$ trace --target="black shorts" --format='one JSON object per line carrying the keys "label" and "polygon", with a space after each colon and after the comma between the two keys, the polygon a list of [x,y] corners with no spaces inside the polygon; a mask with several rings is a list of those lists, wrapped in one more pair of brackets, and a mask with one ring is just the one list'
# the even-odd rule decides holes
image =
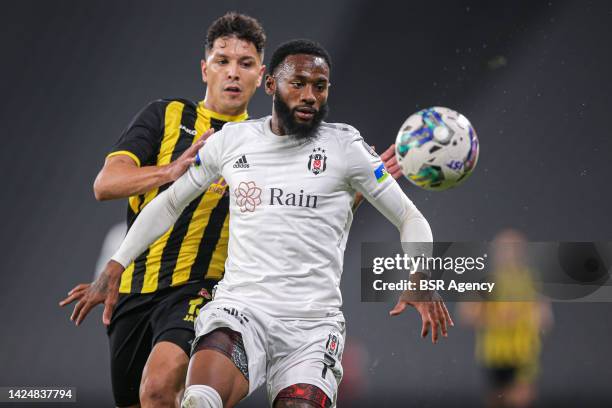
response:
{"label": "black shorts", "polygon": [[488,380],[488,384],[490,388],[494,389],[498,389],[503,388],[515,382],[517,371],[517,367],[509,366],[504,367],[491,367],[485,368],[485,374]]}
{"label": "black shorts", "polygon": [[139,388],[144,367],[154,345],[161,341],[169,341],[181,347],[189,357],[194,334],[194,323],[201,307],[209,300],[216,281],[208,280],[207,281],[168,288],[149,294],[128,294],[120,296],[107,331],[109,338],[111,362],[111,379],[115,402],[118,407],[133,405],[139,403]]}
{"label": "black shorts", "polygon": [[494,366],[484,367],[485,374],[488,380],[488,386],[492,389],[501,389],[518,382],[522,382],[531,383],[535,381],[539,370],[537,360],[535,360],[512,366]]}

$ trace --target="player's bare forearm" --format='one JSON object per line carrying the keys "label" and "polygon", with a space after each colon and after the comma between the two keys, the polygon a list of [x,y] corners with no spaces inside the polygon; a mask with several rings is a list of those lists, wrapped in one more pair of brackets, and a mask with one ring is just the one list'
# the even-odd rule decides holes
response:
{"label": "player's bare forearm", "polygon": [[420,281],[428,278],[426,274],[422,272],[416,272],[409,275],[409,281],[415,285],[412,286],[418,289],[416,290],[406,290],[401,293],[399,299],[408,302],[418,302],[431,301],[434,297],[434,291],[428,290],[418,290],[420,287]]}
{"label": "player's bare forearm", "polygon": [[129,156],[120,154],[106,159],[104,166],[96,178],[94,185],[94,193],[97,200],[101,201],[128,197],[145,193],[168,183],[173,182],[186,172],[189,167],[195,162],[197,153],[209,136],[215,131],[211,128],[207,131],[172,163],[160,166],[151,166],[139,167],[135,161]]}
{"label": "player's bare forearm", "polygon": [[131,197],[133,195],[143,194],[172,181],[168,166],[151,166],[139,167],[127,156],[120,155],[107,158],[104,166],[96,178],[94,185],[94,191],[96,199],[100,201]]}

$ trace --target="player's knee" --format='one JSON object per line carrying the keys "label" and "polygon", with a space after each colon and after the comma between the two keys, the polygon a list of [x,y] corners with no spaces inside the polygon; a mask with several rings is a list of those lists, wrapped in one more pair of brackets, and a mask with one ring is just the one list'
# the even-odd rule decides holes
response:
{"label": "player's knee", "polygon": [[186,388],[182,403],[180,408],[223,408],[223,403],[220,394],[212,387],[205,385],[192,385]]}
{"label": "player's knee", "polygon": [[274,402],[274,408],[329,408],[331,405],[331,400],[323,390],[313,384],[298,383],[285,388],[279,392]]}
{"label": "player's knee", "polygon": [[158,377],[150,376],[143,379],[140,388],[140,399],[143,407],[175,407],[179,397],[180,390],[176,389],[170,381],[166,381],[163,377]]}

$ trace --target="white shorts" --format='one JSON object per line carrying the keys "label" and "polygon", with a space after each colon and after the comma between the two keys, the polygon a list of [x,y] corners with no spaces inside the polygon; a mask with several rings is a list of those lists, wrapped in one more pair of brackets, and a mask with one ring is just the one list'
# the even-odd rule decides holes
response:
{"label": "white shorts", "polygon": [[266,382],[268,396],[271,406],[279,391],[294,384],[303,383],[315,385],[325,393],[335,406],[338,387],[342,377],[341,358],[344,346],[344,322],[343,317],[314,319],[289,320],[274,318],[258,309],[230,301],[213,300],[202,307],[195,324],[196,337],[202,336],[218,328],[225,327],[241,333],[248,361],[249,385],[249,394]]}

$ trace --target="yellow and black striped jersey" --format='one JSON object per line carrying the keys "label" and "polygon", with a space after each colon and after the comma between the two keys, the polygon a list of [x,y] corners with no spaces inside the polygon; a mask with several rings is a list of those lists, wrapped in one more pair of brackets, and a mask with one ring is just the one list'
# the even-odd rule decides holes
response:
{"label": "yellow and black striped jersey", "polygon": [[483,324],[477,335],[477,357],[484,365],[492,367],[515,367],[536,364],[541,348],[541,342],[539,328],[539,305],[536,298],[536,291],[528,270],[518,269],[507,269],[497,273],[498,297],[509,299],[520,299],[524,301],[495,301],[483,302],[481,305]]}
{"label": "yellow and black striped jersey", "polygon": [[[167,287],[180,285],[204,279],[222,279],[227,251],[229,217],[229,198],[225,181],[221,179],[210,186],[208,190],[188,205],[172,228],[156,241],[123,272],[120,287],[120,293],[150,293]],[[138,166],[166,165],[178,158],[201,135],[211,127],[218,131],[227,121],[241,121],[247,119],[247,112],[237,116],[222,115],[205,108],[202,102],[197,105],[190,101],[182,99],[164,99],[152,102],[139,113],[124,132],[107,157],[126,155],[133,159]],[[169,186],[169,184],[152,190],[144,194],[130,197],[128,201],[127,223],[129,228],[144,207]]]}

